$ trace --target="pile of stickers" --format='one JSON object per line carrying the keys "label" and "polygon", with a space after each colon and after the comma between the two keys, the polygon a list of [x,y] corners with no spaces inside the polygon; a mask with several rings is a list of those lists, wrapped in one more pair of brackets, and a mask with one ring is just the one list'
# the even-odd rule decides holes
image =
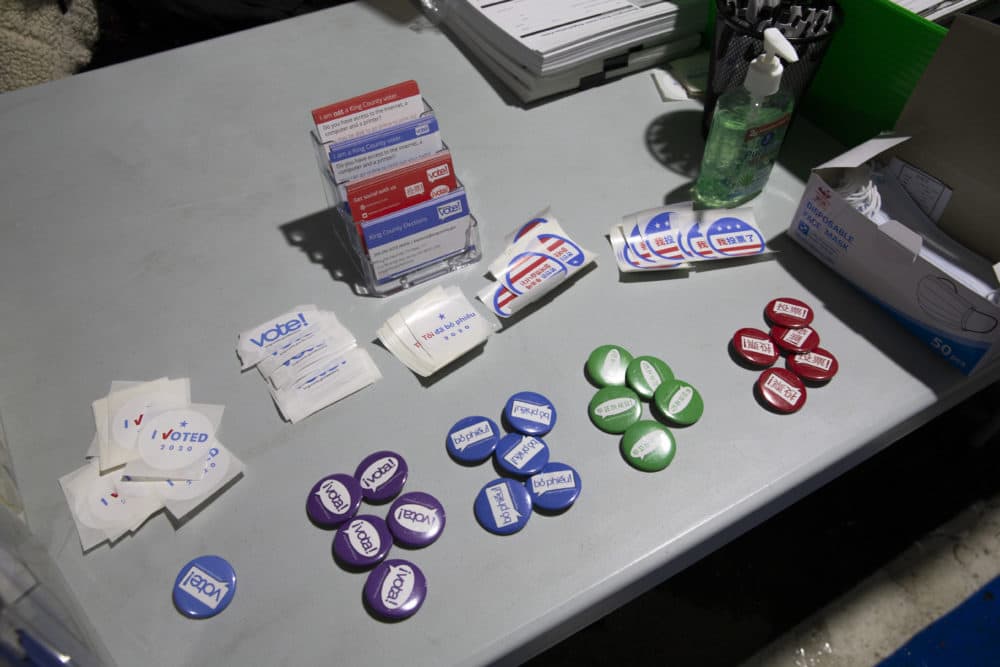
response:
{"label": "pile of stickers", "polygon": [[[793,413],[802,408],[807,398],[806,385],[817,387],[827,383],[839,371],[839,364],[833,354],[819,346],[819,335],[810,325],[814,317],[814,309],[798,299],[784,297],[771,300],[765,308],[765,317],[772,326],[767,333],[754,328],[741,328],[734,334],[730,343],[731,354],[744,368],[764,369],[755,385],[755,393],[758,400],[771,410],[783,414]],[[785,368],[771,368],[783,352],[785,356]]]}
{"label": "pile of stickers", "polygon": [[366,387],[381,378],[381,374],[367,351],[358,347],[355,338],[339,321],[333,312],[320,310],[313,304],[303,305],[239,334],[237,352],[244,371],[255,366],[266,381],[271,396],[285,419],[294,423]]}
{"label": "pile of stickers", "polygon": [[[666,468],[672,461],[676,452],[676,441],[672,432],[663,422],[676,426],[688,426],[695,423],[703,414],[704,404],[700,393],[690,384],[674,377],[672,370],[662,359],[651,356],[634,357],[626,348],[615,345],[605,345],[597,348],[589,355],[585,368],[588,379],[600,388],[589,403],[589,415],[594,424],[603,431],[613,434],[622,434],[620,445],[621,454],[630,465],[642,471],[653,472]],[[649,401],[656,420],[642,420],[643,401]]]}
{"label": "pile of stickers", "polygon": [[645,210],[623,216],[622,222],[613,226],[608,234],[620,272],[630,272],[692,268],[694,263],[764,255],[769,253],[763,236],[755,220],[752,208],[693,211],[690,204]]}
{"label": "pile of stickers", "polygon": [[489,265],[489,272],[496,281],[479,291],[477,297],[499,318],[508,318],[557,288],[593,262],[595,256],[570,239],[555,217],[546,209],[521,226],[508,236],[506,249]]}
{"label": "pile of stickers", "polygon": [[109,394],[92,403],[96,433],[87,456],[89,463],[59,480],[76,525],[84,552],[106,541],[114,543],[127,533],[135,532],[151,515],[164,508],[177,520],[185,518],[240,476],[243,464],[220,443],[217,436],[224,409],[221,405],[191,403],[189,379],[161,379],[145,382],[113,382]]}
{"label": "pile of stickers", "polygon": [[575,502],[582,488],[579,474],[569,465],[550,461],[550,449],[542,437],[551,431],[556,422],[557,414],[550,401],[542,395],[526,391],[511,395],[503,410],[503,421],[510,432],[502,435],[495,421],[485,416],[464,417],[452,426],[446,437],[446,448],[452,458],[463,465],[477,465],[492,457],[505,476],[492,480],[481,489],[474,502],[474,512],[478,521],[488,531],[503,536],[520,531],[529,521],[533,508],[554,513],[566,510]]}
{"label": "pile of stickers", "polygon": [[432,375],[476,347],[484,344],[492,331],[492,326],[456,286],[443,289],[439,285],[389,318],[377,332],[379,338],[388,350],[413,372],[423,377]]}
{"label": "pile of stickers", "polygon": [[[406,559],[385,559],[394,544],[411,549],[423,548],[435,542],[442,534],[446,519],[443,505],[432,495],[417,491],[400,494],[408,478],[408,466],[402,455],[389,451],[378,451],[363,459],[353,474],[337,473],[324,476],[311,488],[306,503],[307,516],[318,527],[336,530],[332,545],[334,559],[345,569],[354,573],[371,569],[364,587],[364,598],[369,611],[384,620],[400,620],[413,615],[423,604],[427,590],[426,578],[418,566]],[[395,498],[384,519],[374,514],[358,514],[361,503],[383,504]]]}

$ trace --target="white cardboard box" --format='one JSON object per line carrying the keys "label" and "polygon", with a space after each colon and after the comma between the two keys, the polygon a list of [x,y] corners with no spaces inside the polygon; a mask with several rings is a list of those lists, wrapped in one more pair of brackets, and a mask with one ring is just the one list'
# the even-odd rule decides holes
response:
{"label": "white cardboard box", "polygon": [[[968,289],[957,276],[957,271],[942,269],[920,254],[926,237],[905,224],[891,220],[880,225],[855,210],[834,188],[843,169],[858,166],[875,157],[895,156],[941,180],[952,190],[951,198],[939,222],[939,228],[979,255],[986,266],[998,261],[1000,193],[994,162],[1000,149],[997,115],[1000,79],[993,64],[1000,60],[1000,26],[962,16],[953,25],[905,107],[896,126],[896,136],[875,138],[814,169],[787,234],[892,314],[902,325],[927,343],[937,353],[968,375],[1000,356],[1000,293]],[[998,262],[988,279],[996,281],[1000,266]]]}

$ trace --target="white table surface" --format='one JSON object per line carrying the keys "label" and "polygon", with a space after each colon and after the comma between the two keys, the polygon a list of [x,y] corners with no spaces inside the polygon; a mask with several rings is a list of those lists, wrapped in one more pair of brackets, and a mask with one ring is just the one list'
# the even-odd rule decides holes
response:
{"label": "white table surface", "polygon": [[[702,151],[697,103],[662,104],[647,73],[526,109],[510,105],[443,34],[422,24],[408,3],[383,1],[345,6],[0,96],[0,285],[0,407],[31,528],[52,554],[109,650],[121,665],[246,664],[440,665],[522,661],[665,579],[997,378],[996,369],[966,379],[901,330],[879,309],[783,237],[810,167],[838,153],[839,147],[799,118],[756,212],[766,234],[782,252],[778,260],[674,277],[621,280],[604,233],[624,213],[659,205],[689,183]],[[311,108],[413,77],[437,113],[481,229],[486,259],[496,255],[508,230],[549,204],[576,240],[598,254],[597,267],[539,310],[491,338],[481,353],[425,384],[372,341],[379,324],[430,286],[385,299],[358,297],[328,269],[344,259],[328,232],[330,222],[307,133]],[[116,381],[161,377],[190,377],[195,401],[227,405],[221,438],[248,466],[244,478],[183,526],[156,515],[132,537],[83,553],[56,479],[80,466],[94,429],[90,405]],[[398,450],[411,465],[407,489],[433,492],[447,507],[447,529],[431,548],[406,553],[429,577],[429,597],[417,616],[396,625],[373,620],[360,603],[364,576],[339,570],[330,555],[331,534],[311,526],[303,511],[307,490],[324,472],[351,472],[365,455],[382,447]],[[498,417],[507,396],[525,388],[547,394],[560,414],[549,440],[554,458],[576,466],[585,487],[577,505],[561,516],[534,516],[523,531],[506,539],[484,532],[473,519],[472,498],[495,474],[490,465],[462,468],[447,457],[443,439],[451,424],[470,413]],[[370,350],[385,379],[295,426],[282,422],[256,372],[241,374],[234,350],[236,333],[300,303],[332,309]],[[670,468],[654,475],[631,469],[618,454],[618,439],[592,427],[585,411],[595,389],[583,378],[583,363],[594,346],[611,342],[661,357],[703,393],[707,408],[699,424],[677,431],[678,453]],[[816,308],[815,328],[840,361],[841,373],[792,417],[767,413],[751,396],[756,373],[736,366],[727,355],[727,340],[741,326],[763,326],[762,308],[775,295],[802,298]],[[223,555],[238,570],[238,593],[228,610],[208,622],[190,622],[173,609],[169,592],[180,565],[203,552]],[[485,282],[486,262],[431,284],[458,285],[470,298]],[[309,253],[287,240],[305,230]]]}

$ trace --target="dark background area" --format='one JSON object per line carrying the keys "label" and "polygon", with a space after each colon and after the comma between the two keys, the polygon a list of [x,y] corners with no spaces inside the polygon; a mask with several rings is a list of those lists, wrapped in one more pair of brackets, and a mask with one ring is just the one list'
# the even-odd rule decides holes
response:
{"label": "dark background area", "polygon": [[[895,558],[923,536],[977,502],[992,498],[1000,492],[1000,440],[997,436],[1000,385],[993,385],[738,539],[530,662],[534,666],[567,663],[578,665],[628,664],[731,665],[746,659]],[[338,4],[341,0],[278,0],[274,2],[201,3],[180,1],[98,0],[100,35],[89,69],[95,69]],[[928,352],[926,363],[941,363]]]}

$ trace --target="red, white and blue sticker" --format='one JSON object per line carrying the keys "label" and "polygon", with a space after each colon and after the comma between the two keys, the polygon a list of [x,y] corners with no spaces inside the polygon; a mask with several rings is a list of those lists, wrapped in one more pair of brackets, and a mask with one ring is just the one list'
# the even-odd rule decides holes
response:
{"label": "red, white and blue sticker", "polygon": [[568,271],[566,266],[559,260],[547,254],[538,252],[526,252],[518,255],[512,259],[507,270],[503,274],[503,284],[513,293],[519,295],[527,293],[546,283],[564,278]]}
{"label": "red, white and blue sticker", "polygon": [[537,217],[528,221],[514,232],[512,241],[516,242],[537,227],[549,222],[548,218],[541,217]]}
{"label": "red, white and blue sticker", "polygon": [[647,248],[660,257],[679,261],[685,258],[680,246],[681,230],[673,229],[670,222],[670,212],[664,212],[654,216],[645,226],[644,235]]}
{"label": "red, white and blue sticker", "polygon": [[686,237],[682,237],[682,250],[687,254],[693,257],[702,258],[714,258],[720,256],[713,249],[704,233],[702,232],[700,223],[695,223],[687,232]]}
{"label": "red, white and blue sticker", "polygon": [[583,266],[586,261],[586,257],[584,252],[579,246],[569,239],[562,235],[542,233],[538,235],[539,242],[543,245],[549,254],[560,261],[568,267],[577,268]]}
{"label": "red, white and blue sticker", "polygon": [[760,232],[744,220],[734,217],[724,217],[712,223],[707,230],[706,237],[711,249],[725,256],[745,256],[759,254],[765,251],[765,243]]}
{"label": "red, white and blue sticker", "polygon": [[654,264],[658,263],[658,257],[648,247],[645,239],[638,225],[634,225],[626,238],[629,248],[632,252],[634,257],[641,263],[650,264]]}

